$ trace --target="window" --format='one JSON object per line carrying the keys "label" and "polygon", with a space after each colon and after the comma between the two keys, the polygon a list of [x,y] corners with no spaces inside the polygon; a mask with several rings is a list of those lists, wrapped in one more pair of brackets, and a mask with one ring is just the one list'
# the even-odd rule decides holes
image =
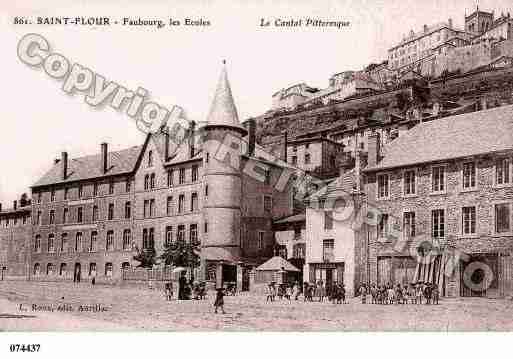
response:
{"label": "window", "polygon": [[144,178],[144,190],[148,190],[149,188],[149,176],[147,173]]}
{"label": "window", "polygon": [[293,165],[297,165],[297,156],[292,156],[292,163]]}
{"label": "window", "polygon": [[89,266],[89,276],[91,277],[95,277],[96,275],[96,263],[90,263]]}
{"label": "window", "polygon": [[68,240],[67,233],[63,233],[61,236],[61,244],[60,251],[63,253],[67,253],[68,251]]}
{"label": "window", "polygon": [[147,165],[148,167],[152,167],[153,165],[153,152],[150,150],[148,153],[148,160]]}
{"label": "window", "polygon": [[52,263],[48,263],[47,265],[46,274],[49,276],[53,276],[54,274],[54,265]]}
{"label": "window", "polygon": [[148,229],[143,229],[143,249],[148,250],[146,249],[154,248],[154,228],[150,228]]}
{"label": "window", "polygon": [[263,199],[263,203],[264,211],[267,212],[271,212],[272,210],[272,197],[267,195],[264,195]]}
{"label": "window", "polygon": [[209,188],[207,183],[205,186],[205,197],[208,197],[208,192]]}
{"label": "window", "polygon": [[405,212],[403,215],[403,230],[404,234],[408,237],[414,237],[416,234],[415,212]]}
{"label": "window", "polygon": [[443,209],[435,209],[437,210],[432,210],[432,237],[435,238],[441,238],[445,237],[445,214]]}
{"label": "window", "polygon": [[196,192],[193,192],[191,195],[191,212],[197,211],[198,209],[198,196]]}
{"label": "window", "polygon": [[180,168],[179,171],[179,184],[184,184],[185,182],[185,168]]}
{"label": "window", "polygon": [[149,213],[150,217],[155,217],[155,199],[151,199],[149,202]]}
{"label": "window", "polygon": [[[36,218],[36,223],[37,225],[41,225],[41,211],[37,211]],[[7,223],[8,225],[8,222]]]}
{"label": "window", "polygon": [[192,168],[191,176],[191,180],[192,182],[196,182],[198,179],[198,167],[197,165],[193,165]]}
{"label": "window", "polygon": [[167,186],[170,187],[173,185],[173,170],[171,169],[170,168],[167,172]]}
{"label": "window", "polygon": [[69,209],[68,208],[64,208],[63,211],[63,218],[62,222],[65,224],[66,222],[67,224],[68,218]]}
{"label": "window", "polygon": [[62,263],[60,264],[59,275],[62,276],[66,276],[67,271],[67,267],[66,263]]}
{"label": "window", "polygon": [[207,151],[205,161],[207,163],[209,163],[209,154]]}
{"label": "window", "polygon": [[55,222],[55,212],[54,210],[50,210],[49,213],[49,224],[54,224]]}
{"label": "window", "polygon": [[464,189],[474,188],[476,184],[476,170],[475,165],[473,162],[463,163],[463,178],[462,180]]}
{"label": "window", "polygon": [[125,192],[128,193],[131,191],[131,181],[130,179],[126,179],[125,186]]}
{"label": "window", "polygon": [[302,259],[306,258],[305,257],[305,247],[306,247],[304,243],[298,243],[293,245],[293,258]]}
{"label": "window", "polygon": [[387,174],[377,175],[378,189],[378,198],[388,198],[389,196],[389,175]]}
{"label": "window", "polygon": [[305,154],[304,160],[305,164],[310,164],[311,162],[311,157],[309,153]]}
{"label": "window", "polygon": [[109,188],[108,192],[110,195],[114,194],[114,182],[112,181],[110,182],[109,183]]}
{"label": "window", "polygon": [[380,219],[378,225],[378,238],[386,238],[388,233],[388,222],[389,218],[388,214],[381,214]]}
{"label": "window", "polygon": [[437,167],[433,167],[432,170],[432,192],[441,192],[445,190],[445,169],[442,165]]}
{"label": "window", "polygon": [[153,189],[155,188],[155,173],[152,173],[150,176],[150,188]]}
{"label": "window", "polygon": [[496,204],[495,207],[495,232],[498,233],[502,233],[509,232],[510,230],[510,205],[508,204]]}
{"label": "window", "polygon": [[77,210],[77,221],[78,223],[82,223],[83,221],[83,209],[82,207],[78,207]]}
{"label": "window", "polygon": [[264,183],[267,185],[269,185],[271,180],[271,173],[270,169],[266,169],[265,172]]}
{"label": "window", "polygon": [[416,193],[415,172],[414,170],[409,170],[404,172],[403,177],[403,183],[404,195],[412,195]]}
{"label": "window", "polygon": [[462,233],[465,234],[475,234],[476,232],[476,209],[473,205],[472,207],[463,207],[462,210]]}
{"label": "window", "polygon": [[41,202],[42,197],[42,193],[40,192],[38,192],[37,195],[37,203],[40,204]]}
{"label": "window", "polygon": [[81,232],[77,232],[76,234],[75,249],[76,252],[82,252],[82,234]]}
{"label": "window", "polygon": [[145,229],[143,229],[143,242],[142,244],[143,250],[146,249],[148,249],[148,231],[145,227]]}
{"label": "window", "polygon": [[185,240],[185,225],[178,225],[177,230],[177,241],[180,242],[184,242]]}
{"label": "window", "polygon": [[55,238],[54,234],[49,234],[48,237],[48,253],[54,253],[55,251],[55,247],[54,238]]}
{"label": "window", "polygon": [[190,228],[189,239],[190,243],[194,244],[198,244],[198,235],[197,224],[190,224]]}
{"label": "window", "polygon": [[113,220],[114,216],[114,205],[113,203],[109,203],[108,208],[108,220]]}
{"label": "window", "polygon": [[97,235],[98,235],[96,231],[92,231],[90,236],[90,240],[89,251],[92,252],[96,252],[97,248]]}
{"label": "window", "polygon": [[114,248],[114,233],[112,230],[108,230],[110,231],[107,231],[106,242],[106,250],[108,251],[112,251]]}
{"label": "window", "polygon": [[131,230],[129,229],[125,229],[123,232],[123,250],[130,250],[131,248]]}
{"label": "window", "polygon": [[208,233],[208,222],[204,222],[204,233]]}
{"label": "window", "polygon": [[27,216],[23,216],[22,219],[22,224],[25,225],[27,221]]}
{"label": "window", "polygon": [[41,237],[40,235],[36,235],[34,241],[34,252],[36,253],[40,253],[41,251]]}
{"label": "window", "polygon": [[178,213],[182,213],[184,209],[184,207],[185,195],[181,194],[179,196],[178,209]]}
{"label": "window", "polygon": [[40,265],[39,263],[35,263],[34,268],[33,274],[37,277],[40,276]]}
{"label": "window", "polygon": [[334,239],[324,239],[323,242],[323,261],[327,262],[328,261],[333,261],[334,259]]}
{"label": "window", "polygon": [[265,232],[261,231],[259,231],[258,234],[258,240],[257,244],[258,246],[258,250],[263,250],[264,248],[264,240]]}
{"label": "window", "polygon": [[324,228],[325,230],[329,230],[333,229],[333,212],[331,211],[325,211],[324,214]]}
{"label": "window", "polygon": [[66,188],[64,190],[64,200],[67,200],[69,196],[69,190],[70,189]]}
{"label": "window", "polygon": [[173,197],[172,196],[168,196],[166,200],[166,215],[170,216],[171,214],[172,216],[173,199]]}
{"label": "window", "polygon": [[128,200],[125,204],[125,219],[127,219],[131,218],[131,202],[129,201]]}
{"label": "window", "polygon": [[77,193],[78,191],[78,195],[77,196],[79,199],[82,198],[83,194],[83,187],[84,186],[80,185],[78,187]]}
{"label": "window", "polygon": [[95,183],[93,185],[93,195],[94,197],[98,196],[98,185],[99,184]]}
{"label": "window", "polygon": [[509,160],[507,159],[500,159],[496,161],[496,183],[497,185],[501,185],[510,183],[509,166]]}
{"label": "window", "polygon": [[172,226],[166,226],[165,233],[165,246],[167,247],[171,245],[172,241]]}
{"label": "window", "polygon": [[148,239],[149,243],[149,248],[150,248],[154,249],[155,245],[154,244],[154,228],[150,228],[149,231],[149,235]]}
{"label": "window", "polygon": [[51,192],[50,201],[53,202],[55,201],[55,190],[52,189]]}
{"label": "window", "polygon": [[130,263],[128,262],[123,262],[121,266],[121,270],[124,271],[126,271],[130,269]]}
{"label": "window", "polygon": [[93,223],[94,221],[98,221],[98,208],[95,204],[92,209],[92,219]]}
{"label": "window", "polygon": [[108,277],[112,277],[113,273],[113,267],[112,263],[109,262],[105,264],[105,276]]}
{"label": "window", "polygon": [[148,210],[149,204],[149,200],[144,200],[143,211],[143,218],[147,218],[148,216]]}

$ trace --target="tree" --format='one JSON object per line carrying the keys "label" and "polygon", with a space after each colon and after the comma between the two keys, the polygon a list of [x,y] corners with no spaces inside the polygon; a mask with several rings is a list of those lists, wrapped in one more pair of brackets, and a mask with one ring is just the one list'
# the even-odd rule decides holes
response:
{"label": "tree", "polygon": [[156,262],[156,252],[154,247],[151,247],[146,249],[142,249],[142,250],[137,247],[136,248],[137,254],[132,258],[140,263],[136,267],[143,268],[152,268],[153,266]]}
{"label": "tree", "polygon": [[193,268],[199,266],[200,262],[199,251],[199,243],[194,243],[188,242],[181,240],[177,240],[165,245],[164,247],[164,251],[160,258],[164,261],[165,265],[172,265],[176,266],[189,267]]}

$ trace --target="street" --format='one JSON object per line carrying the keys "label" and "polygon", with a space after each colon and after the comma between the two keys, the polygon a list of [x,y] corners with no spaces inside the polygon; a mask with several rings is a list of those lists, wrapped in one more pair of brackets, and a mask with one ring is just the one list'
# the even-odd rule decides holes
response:
{"label": "street", "polygon": [[225,309],[227,314],[213,314],[213,292],[204,301],[165,301],[163,292],[155,290],[115,287],[85,284],[75,285],[70,283],[0,282],[0,330],[8,331],[99,330],[112,331],[131,330],[170,331],[220,330],[229,331],[318,331],[322,330],[337,331],[464,331],[513,330],[513,322],[510,314],[513,309],[513,301],[506,299],[495,300],[480,298],[442,299],[439,305],[385,305],[361,304],[357,298],[350,298],[347,304],[336,305],[329,302],[304,303],[302,299],[298,301],[278,300],[272,303],[265,303],[265,297],[246,293],[225,297]]}

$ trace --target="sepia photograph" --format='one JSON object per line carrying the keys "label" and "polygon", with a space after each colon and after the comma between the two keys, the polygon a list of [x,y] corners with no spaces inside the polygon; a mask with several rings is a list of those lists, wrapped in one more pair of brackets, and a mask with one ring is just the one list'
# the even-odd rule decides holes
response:
{"label": "sepia photograph", "polygon": [[[192,336],[207,332],[309,332],[304,339],[330,332],[374,332],[415,333],[507,332],[513,330],[513,11],[512,0],[397,1],[393,0],[259,1],[57,0],[0,3],[3,83],[0,90],[0,327],[2,333],[186,332]],[[41,351],[41,340],[8,341],[0,350],[8,354]]]}

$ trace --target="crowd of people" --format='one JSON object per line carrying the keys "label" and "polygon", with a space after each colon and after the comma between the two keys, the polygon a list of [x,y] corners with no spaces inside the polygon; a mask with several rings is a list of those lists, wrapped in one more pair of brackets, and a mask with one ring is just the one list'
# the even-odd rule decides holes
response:
{"label": "crowd of people", "polygon": [[325,299],[337,304],[346,303],[346,291],[343,283],[336,283],[326,286],[322,280],[312,283],[304,282],[302,286],[297,282],[290,284],[276,284],[276,282],[271,282],[267,285],[266,292],[266,302],[273,302],[276,298],[280,299],[284,298],[290,300],[292,299],[297,300],[302,296],[305,302],[313,302],[315,298],[319,302],[323,302]]}
{"label": "crowd of people", "polygon": [[402,285],[401,284],[393,285],[389,283],[385,285],[370,285],[362,284],[358,290],[358,294],[361,298],[362,305],[363,304],[369,303],[368,298],[371,304],[424,304],[439,304],[439,289],[437,285],[433,283],[419,281],[419,282]]}

